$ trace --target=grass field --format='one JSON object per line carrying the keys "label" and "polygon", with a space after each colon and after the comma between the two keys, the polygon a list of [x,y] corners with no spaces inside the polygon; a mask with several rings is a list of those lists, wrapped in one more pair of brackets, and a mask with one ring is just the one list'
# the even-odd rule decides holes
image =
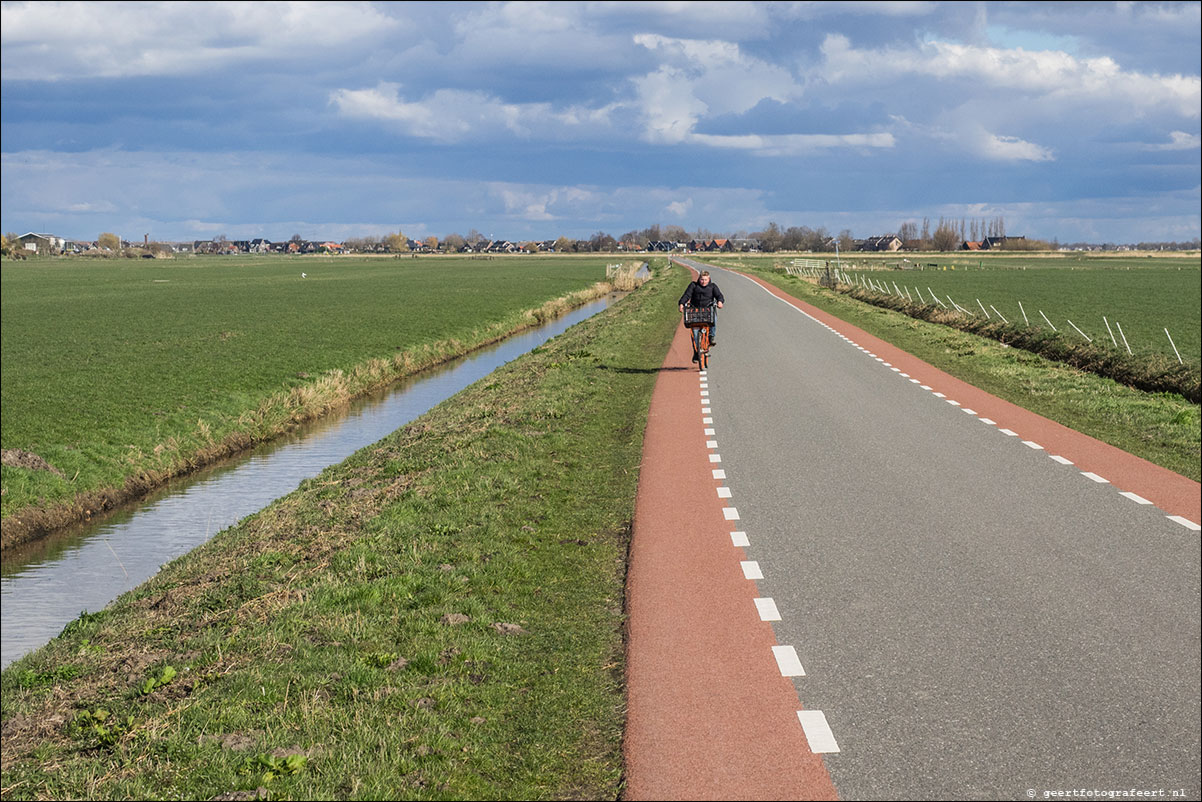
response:
{"label": "grass field", "polygon": [[605,276],[605,258],[391,259],[365,258],[197,257],[175,260],[82,262],[63,260],[3,264],[0,281],[3,447],[36,453],[62,474],[4,466],[2,514],[36,505],[68,502],[78,495],[173,472],[206,452],[271,436],[297,418],[309,417],[367,388],[535,321],[526,311],[568,294],[588,291]]}
{"label": "grass field", "polygon": [[[1093,340],[1112,343],[1103,316],[1107,318],[1118,348],[1124,348],[1118,325],[1134,353],[1156,353],[1176,358],[1163,329],[1167,328],[1183,360],[1202,360],[1202,260],[1198,257],[1132,257],[988,255],[935,256],[890,254],[867,257],[856,254],[841,262],[855,283],[861,278],[901,290],[915,300],[920,294],[930,302],[932,290],[949,307],[949,297],[973,314],[983,316],[980,304],[993,317],[995,310],[1011,323],[1024,324],[1023,309],[1032,326],[1048,327],[1040,314],[1041,310],[1058,330],[1079,338],[1069,320]],[[745,260],[763,266],[773,263],[788,264],[791,256]],[[926,269],[888,270],[899,263]]]}
{"label": "grass field", "polygon": [[83,615],[50,644],[7,667],[2,676],[4,799],[253,799],[261,787],[273,799],[618,799],[621,795],[625,656],[623,639],[625,566],[647,411],[661,361],[679,322],[675,304],[685,271],[662,271],[642,289],[488,377],[190,553],[104,610]]}

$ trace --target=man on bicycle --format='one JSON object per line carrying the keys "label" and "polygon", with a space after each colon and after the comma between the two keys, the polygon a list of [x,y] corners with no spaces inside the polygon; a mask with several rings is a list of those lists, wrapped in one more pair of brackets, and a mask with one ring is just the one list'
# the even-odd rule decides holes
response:
{"label": "man on bicycle", "polygon": [[[724,303],[724,297],[717,285],[712,283],[709,271],[702,271],[697,281],[691,282],[679,300],[679,307],[682,314],[686,305],[702,308],[714,305],[718,308],[722,308]],[[715,312],[714,323],[709,326],[710,346],[716,345],[716,312]]]}

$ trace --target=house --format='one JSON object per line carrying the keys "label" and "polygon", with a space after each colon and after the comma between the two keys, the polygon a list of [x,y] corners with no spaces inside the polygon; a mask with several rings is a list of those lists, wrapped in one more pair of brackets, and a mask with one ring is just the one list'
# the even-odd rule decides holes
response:
{"label": "house", "polygon": [[892,234],[870,237],[864,240],[856,240],[855,244],[858,251],[873,252],[896,252],[902,248],[902,241],[896,236]]}
{"label": "house", "polygon": [[981,250],[987,250],[1002,249],[1015,246],[1025,241],[1025,236],[1018,236],[1014,237],[1008,236],[999,236],[995,237],[986,237],[981,243]]}
{"label": "house", "polygon": [[731,246],[734,251],[745,252],[757,252],[761,249],[759,240],[752,238],[735,238],[730,240]]}
{"label": "house", "polygon": [[50,254],[60,253],[66,245],[66,240],[51,234],[29,232],[21,236],[16,240],[24,250],[35,253]]}
{"label": "house", "polygon": [[959,249],[967,251],[982,251],[983,243],[979,241],[964,241]]}

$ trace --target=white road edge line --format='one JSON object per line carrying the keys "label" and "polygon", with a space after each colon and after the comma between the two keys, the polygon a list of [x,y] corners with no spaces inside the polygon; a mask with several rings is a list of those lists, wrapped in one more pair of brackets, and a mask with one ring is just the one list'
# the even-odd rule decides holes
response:
{"label": "white road edge line", "polygon": [[771,647],[782,676],[788,677],[801,676],[805,676],[805,672],[794,647],[790,645],[780,645]]}
{"label": "white road edge line", "polygon": [[745,578],[750,580],[761,579],[764,577],[757,561],[741,561],[740,565]]}
{"label": "white road edge line", "polygon": [[1061,464],[1066,465],[1073,465],[1074,463],[1066,458],[1062,456],[1056,455],[1048,455],[1051,459]]}
{"label": "white road edge line", "polygon": [[717,488],[717,496],[724,499],[731,498],[732,494],[731,489],[728,487],[723,486]]}
{"label": "white road edge line", "polygon": [[1126,491],[1120,491],[1120,495],[1121,495],[1141,505],[1150,505],[1152,502],[1132,492]]}
{"label": "white road edge line", "polygon": [[739,520],[740,518],[737,508],[731,507],[724,507],[723,512],[725,520]]}
{"label": "white road edge line", "polygon": [[1202,531],[1202,526],[1179,515],[1171,515],[1165,517],[1193,531]]}
{"label": "white road edge line", "polygon": [[713,469],[712,471],[713,479],[717,480],[720,479],[726,479],[726,472],[722,469]]}
{"label": "white road edge line", "polygon": [[745,531],[735,531],[730,533],[733,547],[749,547],[750,545],[749,540]]}
{"label": "white road edge line", "polygon": [[754,598],[754,602],[758,612],[759,616],[762,621],[780,621],[781,617],[773,598]]}
{"label": "white road edge line", "polygon": [[1104,483],[1109,484],[1108,480],[1094,473],[1090,472],[1084,472],[1083,470],[1082,475],[1091,480],[1098,483]]}
{"label": "white road edge line", "polygon": [[802,710],[796,712],[812,752],[817,753],[836,753],[840,750],[823,712],[818,710]]}

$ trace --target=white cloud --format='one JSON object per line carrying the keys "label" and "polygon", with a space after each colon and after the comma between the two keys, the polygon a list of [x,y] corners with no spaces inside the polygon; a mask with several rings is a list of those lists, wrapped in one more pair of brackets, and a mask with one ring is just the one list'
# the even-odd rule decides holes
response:
{"label": "white cloud", "polygon": [[798,155],[839,148],[889,149],[895,146],[895,138],[890,132],[877,133],[860,133],[835,135],[819,134],[772,135],[716,135],[694,134],[689,137],[688,142],[719,148],[746,150],[762,156]]}
{"label": "white cloud", "polygon": [[554,139],[564,136],[598,138],[610,125],[609,116],[614,106],[591,109],[579,105],[556,110],[550,103],[507,103],[483,92],[448,89],[440,89],[416,102],[401,98],[398,84],[382,83],[373,89],[338,89],[331,93],[330,100],[344,117],[380,120],[394,123],[407,135],[444,142],[457,142],[505,133],[522,138]]}
{"label": "white cloud", "polygon": [[1198,134],[1192,134],[1181,131],[1172,131],[1169,136],[1170,141],[1166,143],[1145,146],[1145,150],[1158,151],[1173,151],[1197,149],[1202,146],[1202,137]]}
{"label": "white cloud", "polygon": [[243,2],[58,2],[50,3],[3,3],[0,35],[5,80],[55,80],[81,78],[174,75],[195,73],[256,59],[299,59],[329,49],[363,45],[363,39],[384,35],[400,23],[365,2],[325,3],[303,2],[247,3]]}
{"label": "white cloud", "polygon": [[687,199],[683,201],[675,201],[669,204],[666,208],[667,213],[678,218],[686,218],[693,205],[692,199]]}
{"label": "white cloud", "polygon": [[944,81],[960,79],[978,83],[993,90],[1013,90],[1037,97],[1046,97],[1062,105],[1104,105],[1111,110],[1143,111],[1162,109],[1189,118],[1197,118],[1202,100],[1202,80],[1197,76],[1148,74],[1124,70],[1111,58],[1079,59],[1061,51],[1034,51],[963,45],[931,40],[916,48],[871,50],[856,49],[844,35],[828,35],[822,45],[821,77],[831,84],[871,84],[886,80],[894,83],[914,74]]}

